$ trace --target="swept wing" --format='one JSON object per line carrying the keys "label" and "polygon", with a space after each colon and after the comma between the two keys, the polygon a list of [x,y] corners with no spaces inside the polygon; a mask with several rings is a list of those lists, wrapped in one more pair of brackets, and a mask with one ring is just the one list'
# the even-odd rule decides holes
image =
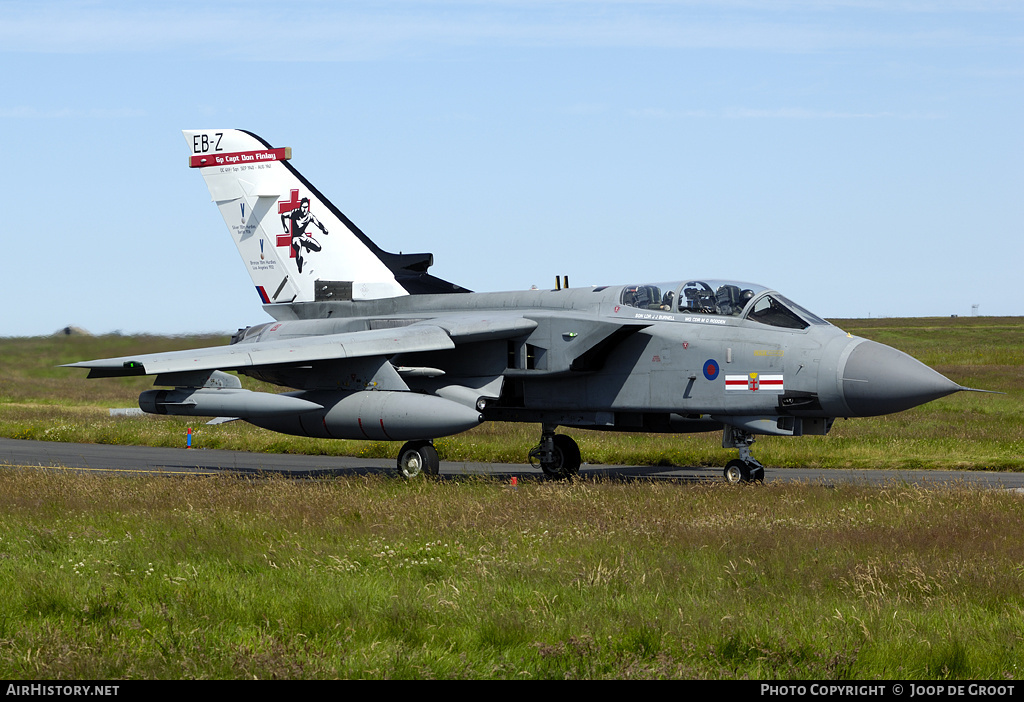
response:
{"label": "swept wing", "polygon": [[507,338],[528,333],[537,326],[536,322],[517,315],[496,318],[465,315],[455,315],[396,328],[368,330],[237,344],[162,353],[146,354],[86,361],[65,365],[72,367],[89,369],[89,378],[168,374],[221,370],[237,370],[262,366],[296,365],[319,361],[363,358],[398,354],[453,349],[456,343]]}

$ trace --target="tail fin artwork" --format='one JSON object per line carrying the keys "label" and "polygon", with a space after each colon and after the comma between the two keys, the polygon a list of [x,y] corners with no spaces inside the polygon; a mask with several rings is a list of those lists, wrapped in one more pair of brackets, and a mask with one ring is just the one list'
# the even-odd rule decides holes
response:
{"label": "tail fin artwork", "polygon": [[222,215],[264,305],[329,300],[377,299],[414,294],[467,292],[463,289],[426,273],[433,260],[432,254],[394,254],[381,250],[289,163],[290,148],[274,148],[255,134],[240,130],[183,130],[191,154],[189,166],[199,169]]}

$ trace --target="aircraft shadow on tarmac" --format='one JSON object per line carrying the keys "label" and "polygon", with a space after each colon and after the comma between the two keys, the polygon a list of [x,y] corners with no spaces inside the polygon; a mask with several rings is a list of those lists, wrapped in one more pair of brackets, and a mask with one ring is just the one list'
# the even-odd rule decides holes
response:
{"label": "aircraft shadow on tarmac", "polygon": [[[0,466],[56,469],[115,474],[194,475],[230,474],[255,477],[272,475],[293,479],[317,479],[350,476],[382,476],[402,480],[395,459],[266,454],[221,450],[195,450],[0,439]],[[880,486],[896,482],[935,487],[965,485],[987,488],[1024,490],[1024,474],[1011,472],[948,470],[887,470],[770,468],[763,479],[768,483],[782,482],[832,485],[859,484]],[[673,482],[683,484],[712,484],[725,482],[720,468],[712,467],[632,466],[584,464],[577,479],[624,482]],[[510,483],[513,476],[518,482],[533,483],[551,480],[540,469],[524,464],[469,462],[445,462],[440,463],[440,473],[435,479],[418,476],[413,479],[434,479],[448,481],[479,479]]]}
{"label": "aircraft shadow on tarmac", "polygon": [[[293,479],[316,479],[357,476],[376,476],[402,479],[395,466],[365,465],[352,465],[334,468],[312,468],[308,469],[261,467],[246,467],[226,468],[218,464],[206,465],[195,463],[162,466],[153,469],[153,473],[160,473],[162,469],[175,474],[229,474],[248,477],[262,477],[269,476]],[[723,483],[721,469],[703,467],[599,466],[585,466],[575,480],[592,480],[625,483],[641,482]],[[522,483],[567,482],[549,478],[542,473],[524,465],[521,470],[510,469],[484,470],[477,463],[472,470],[461,470],[457,464],[442,465],[442,471],[439,475],[423,479],[447,482],[455,482],[471,479],[493,480],[508,483],[513,478]]]}

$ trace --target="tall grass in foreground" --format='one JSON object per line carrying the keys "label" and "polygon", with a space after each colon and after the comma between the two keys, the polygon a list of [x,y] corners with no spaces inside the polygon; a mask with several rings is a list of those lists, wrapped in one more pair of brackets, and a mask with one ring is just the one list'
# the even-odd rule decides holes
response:
{"label": "tall grass in foreground", "polygon": [[554,678],[1017,679],[1024,663],[1024,504],[1018,494],[962,488],[927,489],[897,483],[883,489],[772,484],[758,487],[581,481],[569,484],[525,482],[516,489],[491,480],[405,482],[374,477],[313,480],[96,476],[54,471],[2,469],[0,484],[0,678]]}

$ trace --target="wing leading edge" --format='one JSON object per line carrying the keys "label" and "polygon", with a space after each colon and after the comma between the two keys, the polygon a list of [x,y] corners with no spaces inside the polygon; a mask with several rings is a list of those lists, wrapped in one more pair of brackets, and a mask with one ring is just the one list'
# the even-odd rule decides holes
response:
{"label": "wing leading edge", "polygon": [[455,344],[490,339],[509,338],[527,333],[537,326],[537,322],[521,317],[483,318],[461,315],[395,328],[348,332],[170,352],[102,359],[72,363],[64,366],[89,369],[89,378],[95,378],[170,374],[220,370],[236,370],[255,367],[304,364],[318,361],[387,356],[396,354],[453,349]]}

